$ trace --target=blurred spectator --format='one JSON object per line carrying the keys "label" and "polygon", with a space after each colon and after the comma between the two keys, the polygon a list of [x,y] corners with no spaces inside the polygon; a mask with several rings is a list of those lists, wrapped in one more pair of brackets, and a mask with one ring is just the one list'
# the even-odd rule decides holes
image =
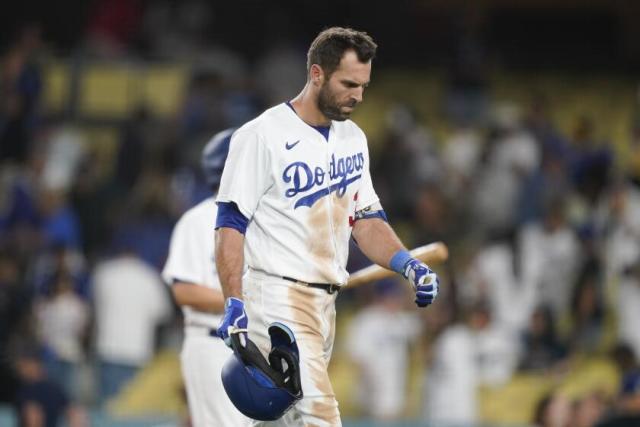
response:
{"label": "blurred spectator", "polygon": [[224,117],[223,108],[224,83],[220,75],[212,70],[205,69],[194,71],[190,81],[186,97],[183,104],[180,119],[180,134],[187,140],[192,140],[201,136],[204,139],[214,133],[229,126],[221,119]]}
{"label": "blurred spectator", "polygon": [[258,72],[261,77],[256,83],[264,101],[268,105],[274,105],[283,101],[291,99],[297,95],[300,87],[304,86],[306,75],[306,70],[300,58],[305,56],[304,48],[298,49],[291,44],[290,40],[283,40],[279,43],[274,45],[266,52],[260,60],[257,66]]}
{"label": "blurred spectator", "polygon": [[78,249],[81,247],[81,240],[79,224],[76,215],[68,201],[67,195],[63,191],[43,189],[38,195],[38,200],[37,198],[42,244],[45,248],[57,245],[63,245],[71,248]]}
{"label": "blurred spectator", "polygon": [[352,320],[347,338],[349,355],[358,367],[359,379],[358,395],[360,403],[366,415],[377,420],[396,420],[405,412],[407,400],[407,376],[409,364],[409,350],[416,340],[421,331],[420,322],[415,312],[406,310],[405,305],[407,298],[404,286],[393,281],[384,281],[376,283],[376,295],[373,303],[359,312]]}
{"label": "blurred spectator", "polygon": [[31,312],[32,295],[22,279],[18,262],[15,256],[3,248],[0,252],[0,402],[13,402],[19,381],[10,362],[10,356],[13,350],[19,345],[20,341],[29,339],[29,324]]}
{"label": "blurred spectator", "polygon": [[614,406],[614,411],[599,424],[598,427],[627,427],[640,425],[640,368],[637,357],[629,346],[624,344],[620,344],[615,347],[611,353],[611,356],[621,372],[621,381],[620,390]]}
{"label": "blurred spectator", "polygon": [[44,369],[36,353],[28,350],[21,353],[17,361],[17,368],[21,381],[21,385],[15,403],[20,426],[31,427],[55,427],[61,424],[63,418],[69,427],[83,427],[88,425],[87,417],[83,410],[76,406],[62,388],[56,383],[48,378]]}
{"label": "blurred spectator", "polygon": [[75,179],[80,165],[86,157],[87,151],[87,142],[77,127],[69,123],[64,122],[54,123],[49,126],[44,137],[45,141],[38,149],[44,150],[43,168],[39,178],[40,186],[48,190],[67,193],[70,189]]}
{"label": "blurred spectator", "polygon": [[599,265],[594,261],[586,263],[582,269],[574,288],[570,306],[572,323],[569,344],[573,352],[593,353],[597,351],[602,343],[604,332],[604,299],[599,284],[601,277]]}
{"label": "blurred spectator", "polygon": [[380,197],[386,204],[389,216],[397,221],[410,219],[415,208],[416,202],[415,188],[428,183],[435,184],[442,178],[443,170],[432,136],[418,121],[416,114],[408,105],[398,104],[391,107],[386,113],[386,132],[382,149],[379,155],[372,174],[377,180],[377,190]]}
{"label": "blurred spectator", "polygon": [[29,24],[20,29],[16,38],[3,57],[0,57],[0,161],[11,160],[22,164],[26,159],[32,136],[36,130],[38,107],[38,103],[42,89],[42,80],[39,66],[36,56],[42,43],[41,36],[41,28],[35,24]]}
{"label": "blurred spectator", "polygon": [[618,322],[618,339],[630,346],[635,355],[640,355],[640,328],[637,327],[640,325],[640,262],[637,262],[628,268],[622,277],[618,286],[617,303],[615,306],[617,310]]}
{"label": "blurred spectator", "polygon": [[109,58],[124,55],[137,37],[143,14],[145,1],[141,0],[99,0],[94,2],[88,20],[88,25],[86,38],[88,47],[87,52],[96,56]]}
{"label": "blurred spectator", "polygon": [[414,210],[413,223],[415,226],[414,236],[412,244],[416,246],[435,241],[450,241],[455,237],[453,233],[462,234],[459,224],[454,216],[454,212],[439,185],[429,184],[423,184],[414,190]]}
{"label": "blurred spectator", "polygon": [[77,176],[70,194],[69,199],[73,209],[77,214],[78,223],[83,242],[82,253],[91,264],[97,256],[105,251],[105,242],[109,241],[117,212],[121,209],[119,202],[123,191],[112,185],[106,177],[100,176],[99,169],[94,166],[98,160],[93,156],[87,156],[79,167]]}
{"label": "blurred spectator", "polygon": [[4,163],[0,169],[0,245],[7,247],[11,246],[19,255],[29,254],[36,249],[41,238],[37,235],[38,215],[34,194],[33,183],[27,172],[16,167],[12,167]]}
{"label": "blurred spectator", "polygon": [[482,35],[482,14],[473,8],[468,8],[455,15],[454,29],[452,33],[454,37],[452,54],[450,60],[448,76],[450,77],[448,91],[446,99],[446,110],[450,119],[457,124],[476,125],[481,123],[486,117],[489,101],[487,78],[487,70],[486,49]]}
{"label": "blurred spectator", "polygon": [[[554,153],[546,152],[542,157],[542,163],[540,168],[529,176],[525,181],[518,197],[517,220],[518,224],[525,224],[531,222],[540,222],[544,221],[544,217],[548,215],[550,210],[559,210],[566,209],[565,205],[567,205],[566,199],[571,195],[573,190],[568,175],[566,168],[566,162],[558,155]],[[564,223],[564,212],[559,213],[563,217],[562,222]],[[559,204],[559,208],[554,208],[554,204]]]}
{"label": "blurred spectator", "polygon": [[610,171],[613,165],[613,154],[609,146],[606,144],[597,143],[595,139],[595,123],[589,116],[581,116],[577,120],[571,141],[570,152],[570,161],[569,166],[572,179],[577,190],[591,206],[595,204],[608,183]]}
{"label": "blurred spectator", "polygon": [[601,255],[605,264],[605,278],[607,285],[619,278],[622,273],[640,257],[640,191],[632,185],[622,180],[618,180],[603,194],[593,213],[595,229],[600,241]]}
{"label": "blurred spectator", "polygon": [[533,313],[529,322],[529,326],[523,336],[523,341],[522,356],[519,367],[522,371],[544,372],[555,367],[566,355],[566,348],[557,336],[555,319],[552,311],[547,307],[543,306],[539,306]]}
{"label": "blurred spectator", "polygon": [[153,136],[151,130],[154,125],[147,110],[143,108],[138,108],[132,115],[130,119],[126,121],[122,127],[115,162],[115,173],[114,177],[119,187],[123,189],[127,189],[131,188],[135,185],[140,174],[144,168],[144,160],[147,148],[150,143]]}
{"label": "blurred spectator", "polygon": [[497,106],[495,114],[495,134],[490,136],[490,140],[485,144],[484,161],[475,186],[472,191],[474,220],[476,227],[481,227],[486,230],[497,231],[509,230],[514,226],[516,218],[516,208],[519,194],[526,179],[539,167],[541,155],[537,141],[532,136],[523,126],[519,108],[511,103]]}
{"label": "blurred spectator", "polygon": [[520,250],[519,254],[521,277],[524,282],[533,282],[537,288],[537,303],[545,305],[551,308],[556,318],[560,318],[568,306],[572,289],[571,285],[575,279],[581,256],[579,242],[574,232],[567,223],[564,211],[564,202],[560,199],[551,199],[546,201],[541,221],[528,224],[521,228],[518,237]]}
{"label": "blurred spectator", "polygon": [[[559,163],[565,165],[570,159],[570,151],[569,142],[557,128],[556,124],[552,118],[551,111],[553,107],[557,107],[557,104],[551,103],[549,97],[543,93],[539,92],[533,94],[528,113],[525,120],[527,128],[541,145],[543,161],[547,159],[553,163]],[[568,171],[563,168],[563,174],[568,175]]]}
{"label": "blurred spectator", "polygon": [[520,355],[520,347],[512,331],[504,325],[493,321],[489,307],[483,303],[479,303],[471,310],[469,325],[473,333],[473,349],[477,371],[477,378],[478,384],[491,387],[498,387],[507,383],[515,372]]}
{"label": "blurred spectator", "polygon": [[424,377],[424,386],[421,413],[423,419],[430,423],[446,425],[470,425],[476,423],[479,417],[479,411],[477,399],[478,375],[478,369],[474,345],[473,330],[466,324],[455,324],[444,329],[434,342],[432,348],[432,357]]}
{"label": "blurred spectator", "polygon": [[607,409],[607,403],[603,395],[598,392],[591,392],[574,402],[571,427],[594,427],[601,420]]}
{"label": "blurred spectator", "polygon": [[126,247],[151,266],[159,270],[164,263],[166,257],[172,231],[177,213],[172,211],[173,195],[169,192],[171,188],[169,175],[159,170],[147,170],[140,178],[138,184],[130,192],[124,203],[125,209],[119,210],[120,219],[113,233],[113,244],[117,247]]}
{"label": "blurred spectator", "polygon": [[533,422],[536,427],[571,427],[572,413],[571,403],[569,399],[563,395],[557,392],[551,392],[540,400],[535,409]]}
{"label": "blurred spectator", "polygon": [[466,299],[472,301],[486,301],[491,311],[492,322],[510,329],[516,336],[520,336],[529,321],[531,314],[535,308],[538,295],[536,277],[530,277],[526,282],[518,276],[516,268],[521,258],[515,250],[513,232],[503,235],[497,234],[479,248],[473,258],[465,275],[463,294]]}
{"label": "blurred spectator", "polygon": [[41,340],[47,351],[45,363],[49,377],[63,387],[68,397],[76,397],[75,391],[79,366],[84,356],[83,346],[89,326],[89,305],[74,292],[73,285],[73,279],[63,271],[59,271],[54,278],[50,295],[36,306],[36,312]]}
{"label": "blurred spectator", "polygon": [[204,0],[189,0],[177,2],[165,0],[150,2],[146,2],[143,20],[141,27],[142,47],[141,54],[157,58],[179,61],[193,61],[197,58],[210,55],[211,62],[222,68],[228,67],[232,64],[225,64],[225,57],[217,53],[218,47],[212,48],[212,40],[207,38],[213,27],[220,27],[214,23],[213,4]]}
{"label": "blurred spectator", "polygon": [[100,395],[102,402],[118,393],[125,384],[133,378],[137,371],[153,357],[155,346],[155,332],[160,323],[167,320],[171,312],[171,305],[165,288],[158,272],[135,255],[127,252],[123,249],[119,255],[101,262],[96,267],[92,277],[96,323],[96,349],[99,362],[99,373]]}
{"label": "blurred spectator", "polygon": [[466,201],[466,198],[457,198],[456,196],[469,190],[477,172],[482,151],[482,140],[478,129],[470,127],[460,126],[453,130],[452,134],[445,142],[443,147],[442,158],[446,175],[446,179],[444,183],[447,193],[455,199],[459,199],[462,202]]}
{"label": "blurred spectator", "polygon": [[633,348],[626,344],[622,343],[617,345],[611,352],[611,356],[621,374],[621,384],[619,394],[619,400],[618,405],[620,410],[624,411],[628,410],[632,411],[640,412],[640,365],[637,354],[634,352]]}
{"label": "blurred spectator", "polygon": [[29,274],[30,281],[33,285],[35,293],[41,296],[50,296],[58,279],[61,274],[66,276],[71,282],[73,291],[78,295],[85,299],[89,298],[89,275],[86,263],[82,253],[77,249],[70,248],[62,244],[55,244],[52,248],[48,248],[33,260]]}

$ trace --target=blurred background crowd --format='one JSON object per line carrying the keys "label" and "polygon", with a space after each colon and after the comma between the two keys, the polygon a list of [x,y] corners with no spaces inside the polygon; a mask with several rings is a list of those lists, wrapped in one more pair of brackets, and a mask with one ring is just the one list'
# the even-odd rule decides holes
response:
{"label": "blurred background crowd", "polygon": [[[563,427],[640,424],[640,91],[637,77],[640,66],[640,5],[619,1],[507,1],[503,0],[461,1],[332,2],[240,0],[232,3],[197,0],[78,0],[61,3],[24,2],[0,17],[0,324],[0,401],[8,413],[33,395],[43,395],[48,410],[64,413],[70,424],[81,425],[98,410],[113,414],[169,414],[178,419],[186,412],[177,359],[181,338],[181,318],[160,275],[174,223],[185,210],[209,195],[199,170],[200,150],[215,132],[244,123],[268,107],[294,97],[305,83],[305,49],[321,28],[344,24],[370,33],[379,45],[370,87],[354,119],[368,134],[374,183],[390,220],[409,248],[442,239],[451,249],[450,262],[437,268],[444,280],[438,303],[421,312],[414,309],[403,283],[388,281],[342,293],[338,301],[338,335],[331,372],[347,426],[412,419],[415,425],[533,425]],[[349,266],[351,272],[368,264],[354,245]]]}

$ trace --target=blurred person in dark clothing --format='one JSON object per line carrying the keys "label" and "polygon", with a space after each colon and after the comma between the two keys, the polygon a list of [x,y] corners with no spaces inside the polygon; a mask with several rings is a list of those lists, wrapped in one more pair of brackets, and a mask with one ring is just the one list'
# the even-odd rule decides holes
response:
{"label": "blurred person in dark clothing", "polygon": [[18,357],[16,364],[21,383],[15,401],[15,405],[20,427],[55,427],[61,425],[63,418],[69,427],[80,427],[88,425],[84,412],[73,404],[61,386],[48,378],[36,352],[32,350],[23,350]]}
{"label": "blurred person in dark clothing", "polygon": [[622,412],[631,412],[640,415],[640,364],[636,355],[631,347],[625,344],[620,344],[614,348],[612,355],[613,359],[622,374],[621,381],[620,393],[617,405]]}
{"label": "blurred person in dark clothing", "polygon": [[401,104],[392,106],[388,111],[386,118],[387,126],[384,143],[375,163],[373,175],[377,177],[379,182],[377,186],[381,199],[386,200],[389,207],[389,216],[399,221],[411,219],[416,204],[415,188],[426,183],[437,183],[442,178],[443,168],[432,137],[426,128],[420,124],[416,113],[411,107]]}
{"label": "blurred person in dark clothing", "polygon": [[80,228],[76,214],[69,202],[65,191],[44,188],[39,192],[37,201],[39,213],[39,228],[42,239],[42,244],[46,247],[57,245],[63,245],[72,248],[81,248],[81,241]]}
{"label": "blurred person in dark clothing", "polygon": [[147,170],[139,179],[137,184],[130,192],[126,201],[126,208],[119,211],[121,217],[118,224],[114,226],[113,241],[116,245],[124,243],[131,251],[139,256],[145,261],[156,268],[161,269],[166,258],[171,235],[175,221],[174,215],[172,211],[172,195],[168,188],[170,188],[170,176],[159,171]]}
{"label": "blurred person in dark clothing", "polygon": [[72,284],[72,290],[79,296],[87,300],[90,296],[89,283],[89,273],[87,263],[82,252],[77,249],[71,248],[63,243],[54,243],[52,247],[46,249],[36,258],[32,260],[31,267],[29,274],[29,280],[35,294],[41,296],[48,296],[52,294],[58,278],[62,275],[68,277]]}
{"label": "blurred person in dark clothing", "polygon": [[101,176],[95,165],[99,160],[90,153],[79,166],[77,175],[70,193],[69,199],[73,209],[77,214],[78,224],[82,238],[82,251],[90,263],[104,250],[104,243],[110,237],[113,225],[114,218],[116,218],[114,211],[120,208],[117,197],[124,192],[119,190],[116,185],[112,185],[111,181],[105,177]]}
{"label": "blurred person in dark clothing", "polygon": [[14,399],[18,384],[17,376],[10,362],[10,353],[20,339],[28,336],[28,323],[31,305],[31,296],[21,279],[19,266],[15,257],[7,250],[2,249],[0,253],[0,402],[10,402]]}
{"label": "blurred person in dark clothing", "polygon": [[583,116],[578,118],[571,142],[570,151],[570,161],[569,165],[571,177],[578,191],[586,200],[591,205],[595,204],[598,198],[608,183],[611,169],[613,165],[613,154],[608,145],[597,143],[595,139],[595,124],[593,120],[587,116]]}
{"label": "blurred person in dark clothing", "polygon": [[625,344],[619,344],[613,350],[610,355],[613,360],[618,367],[621,373],[621,379],[620,390],[615,403],[612,414],[596,426],[601,427],[635,427],[640,426],[640,366],[632,348]]}
{"label": "blurred person in dark clothing", "polygon": [[586,263],[582,269],[574,288],[570,306],[572,326],[569,340],[572,351],[577,352],[593,353],[598,350],[601,344],[604,333],[604,315],[603,296],[598,282],[601,276],[599,263],[592,261]]}
{"label": "blurred person in dark clothing", "polygon": [[565,206],[567,200],[573,193],[573,189],[568,174],[565,160],[559,154],[546,151],[543,149],[542,162],[540,168],[526,178],[521,189],[518,197],[517,210],[517,220],[519,224],[524,224],[535,221],[543,221],[545,215],[550,209],[551,205],[558,203]]}
{"label": "blurred person in dark clothing", "polygon": [[134,113],[130,119],[125,123],[121,131],[121,140],[118,146],[116,158],[116,172],[114,175],[120,187],[124,189],[130,189],[135,185],[139,176],[143,169],[145,150],[151,136],[150,131],[153,124],[147,110],[143,108],[139,108]]}
{"label": "blurred person in dark clothing", "polygon": [[566,352],[565,347],[557,337],[556,327],[552,311],[547,307],[543,306],[539,306],[532,314],[528,327],[523,337],[523,349],[519,369],[525,371],[544,371],[554,367],[565,356]]}
{"label": "blurred person in dark clothing", "polygon": [[415,202],[413,223],[417,226],[413,233],[416,238],[413,244],[418,245],[424,244],[424,242],[443,241],[450,241],[454,235],[462,232],[460,225],[461,221],[456,221],[456,212],[451,208],[451,204],[441,189],[441,186],[437,184],[425,184],[414,189],[414,196]]}
{"label": "blurred person in dark clothing", "polygon": [[38,103],[42,89],[42,84],[39,66],[35,60],[35,55],[41,44],[41,30],[38,25],[30,24],[20,30],[13,44],[0,60],[0,160],[9,159],[21,163],[25,161],[31,136],[36,120]]}

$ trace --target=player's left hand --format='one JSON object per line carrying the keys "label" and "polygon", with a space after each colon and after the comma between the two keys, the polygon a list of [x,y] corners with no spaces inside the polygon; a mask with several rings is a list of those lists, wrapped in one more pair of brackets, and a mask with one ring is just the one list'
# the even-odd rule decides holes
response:
{"label": "player's left hand", "polygon": [[435,272],[434,272],[425,264],[416,259],[411,258],[407,261],[404,267],[402,275],[407,279],[412,286],[416,294],[415,304],[419,307],[425,307],[433,303],[438,294],[439,288],[439,279]]}
{"label": "player's left hand", "polygon": [[217,329],[217,335],[224,340],[225,344],[229,347],[231,347],[231,341],[229,336],[232,332],[241,331],[246,333],[248,323],[248,319],[244,307],[243,301],[237,298],[231,297],[225,301],[225,310],[223,318]]}

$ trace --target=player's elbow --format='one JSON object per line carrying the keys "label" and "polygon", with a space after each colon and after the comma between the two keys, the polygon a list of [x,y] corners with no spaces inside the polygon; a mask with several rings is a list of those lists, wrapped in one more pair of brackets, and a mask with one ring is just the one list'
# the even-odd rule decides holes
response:
{"label": "player's elbow", "polygon": [[180,282],[175,282],[171,287],[172,294],[174,298],[175,303],[179,306],[189,305],[190,298],[191,294],[191,289],[194,285],[186,283]]}

